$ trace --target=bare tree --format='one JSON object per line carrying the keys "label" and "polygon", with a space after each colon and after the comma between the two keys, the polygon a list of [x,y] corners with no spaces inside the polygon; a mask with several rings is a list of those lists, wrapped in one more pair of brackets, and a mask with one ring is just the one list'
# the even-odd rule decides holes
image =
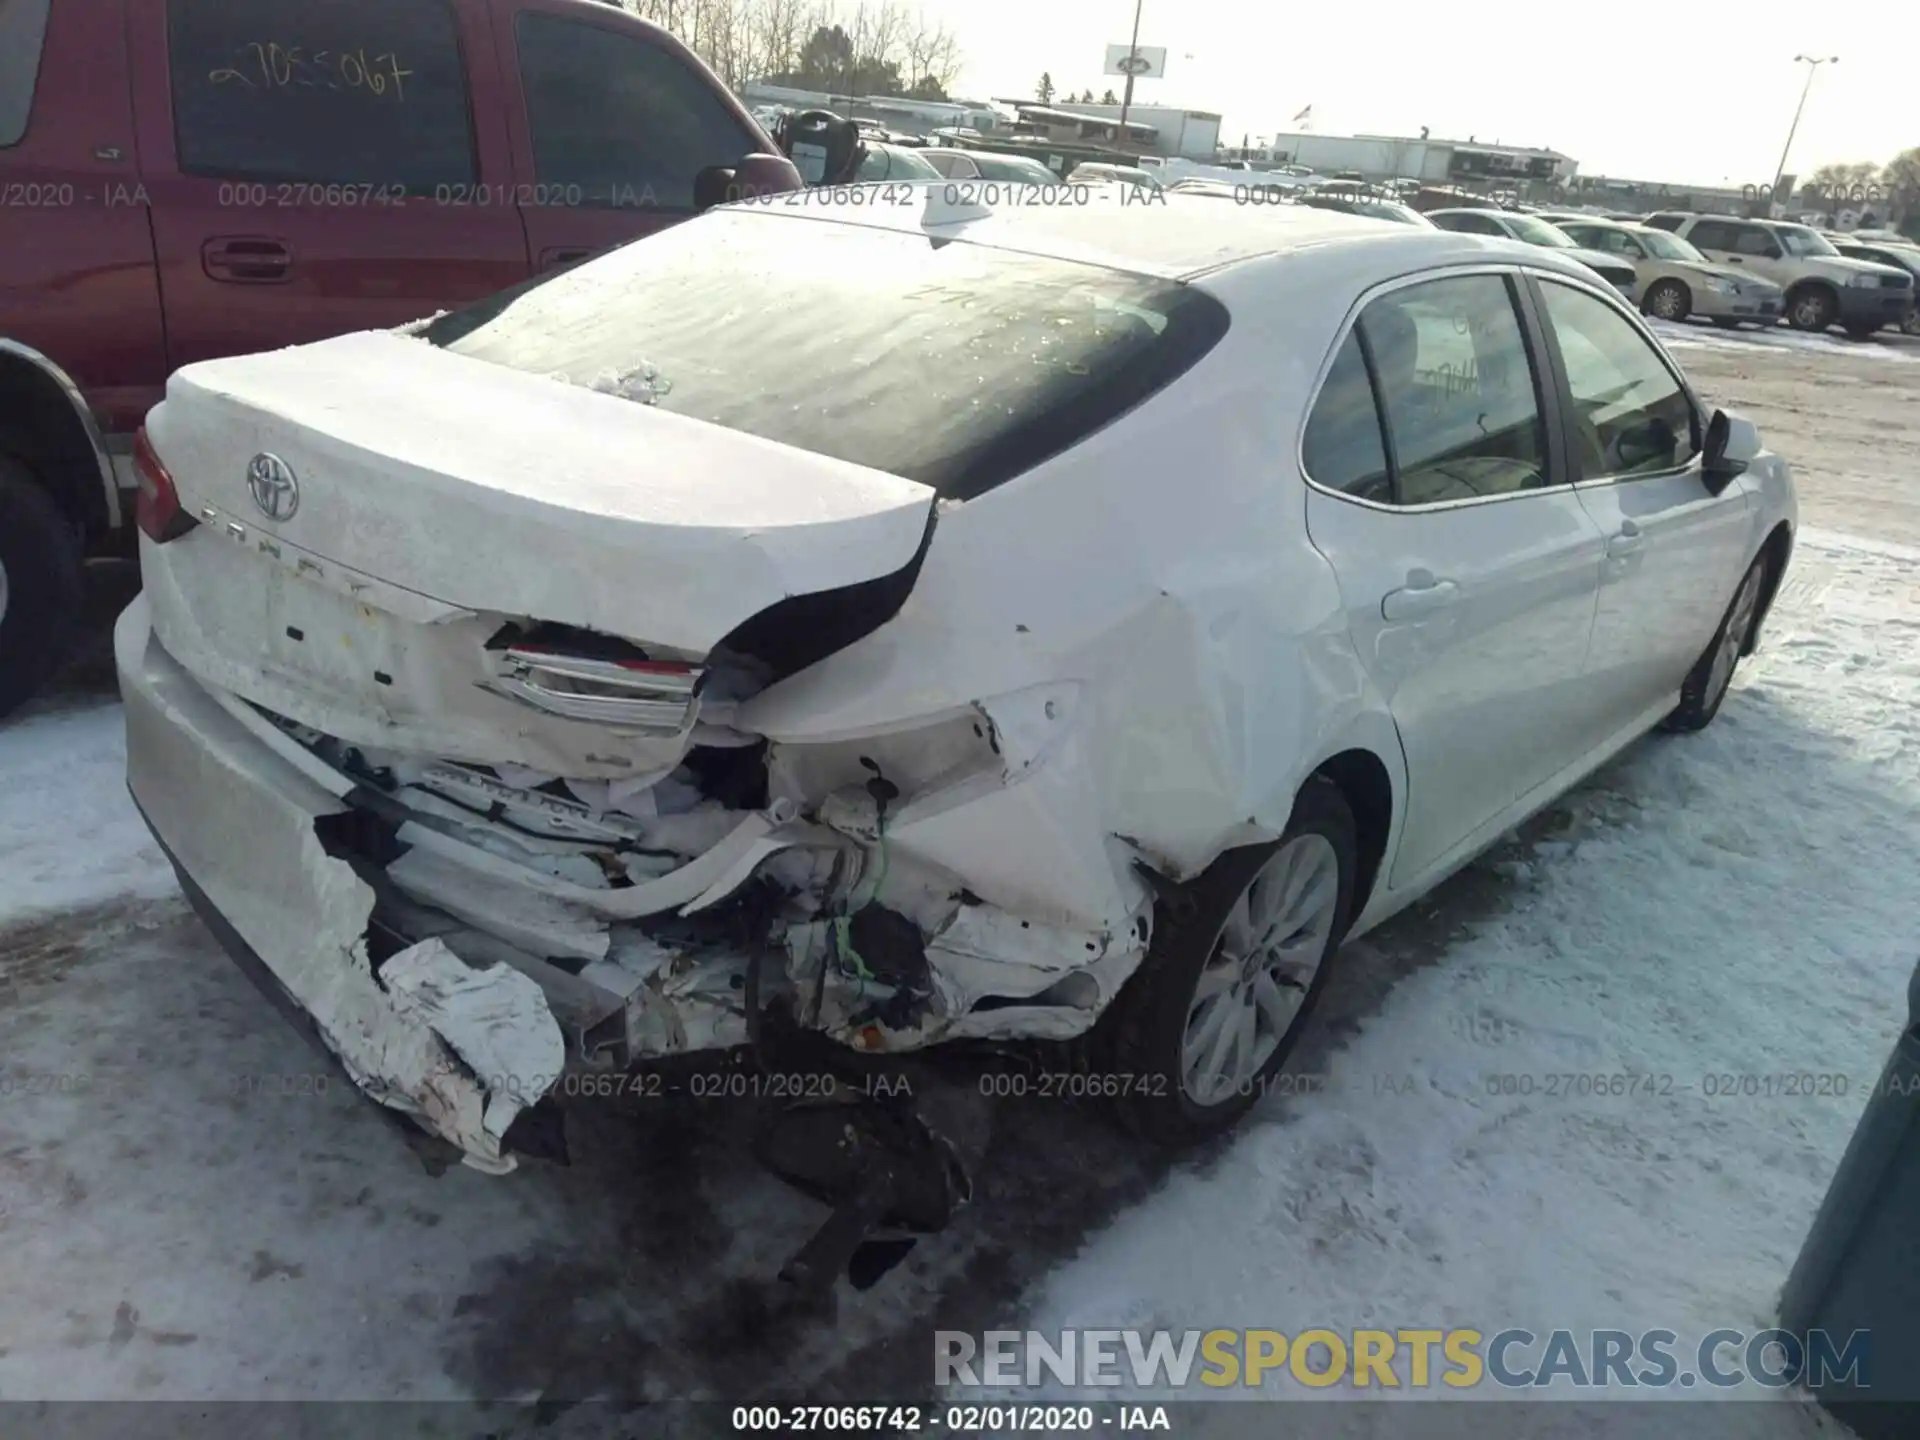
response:
{"label": "bare tree", "polygon": [[731,89],[768,76],[794,76],[800,69],[808,44],[821,30],[840,29],[851,43],[842,74],[819,78],[833,88],[863,93],[897,91],[944,95],[962,69],[957,39],[943,24],[928,21],[922,12],[909,12],[899,0],[855,0],[849,11],[844,0],[606,0],[670,30],[705,60]]}

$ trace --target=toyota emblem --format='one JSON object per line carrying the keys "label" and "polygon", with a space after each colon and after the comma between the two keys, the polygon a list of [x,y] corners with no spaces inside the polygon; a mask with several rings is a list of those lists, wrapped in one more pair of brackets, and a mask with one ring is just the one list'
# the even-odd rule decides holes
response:
{"label": "toyota emblem", "polygon": [[271,520],[283,522],[293,517],[299,507],[299,487],[291,468],[279,457],[270,453],[260,453],[252,457],[247,470],[248,488],[258,509]]}

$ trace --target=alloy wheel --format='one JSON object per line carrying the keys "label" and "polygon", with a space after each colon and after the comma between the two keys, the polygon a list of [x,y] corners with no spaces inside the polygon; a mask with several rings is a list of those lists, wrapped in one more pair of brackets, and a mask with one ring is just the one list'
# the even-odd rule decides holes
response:
{"label": "alloy wheel", "polygon": [[1215,1105],[1230,1100],[1254,1084],[1292,1026],[1326,957],[1339,903],[1340,864],[1332,844],[1318,833],[1301,834],[1276,851],[1234,902],[1210,958],[1196,981],[1181,1048],[1181,1085],[1194,1104]]}

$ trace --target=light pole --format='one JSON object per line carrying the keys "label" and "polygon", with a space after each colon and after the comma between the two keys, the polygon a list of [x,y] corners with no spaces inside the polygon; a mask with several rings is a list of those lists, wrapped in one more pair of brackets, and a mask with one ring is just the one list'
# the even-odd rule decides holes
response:
{"label": "light pole", "polygon": [[1813,57],[1802,54],[1795,57],[1795,63],[1806,63],[1809,67],[1806,80],[1780,160],[1773,185],[1773,198],[1779,200],[1779,189],[1799,122],[1815,75],[1822,64],[1838,63],[1839,56]]}
{"label": "light pole", "polygon": [[1136,0],[1136,5],[1128,56],[1128,72],[1126,76],[1119,122],[1121,146],[1126,146],[1126,125],[1132,97],[1135,76],[1134,71],[1137,58],[1137,46],[1143,0]]}

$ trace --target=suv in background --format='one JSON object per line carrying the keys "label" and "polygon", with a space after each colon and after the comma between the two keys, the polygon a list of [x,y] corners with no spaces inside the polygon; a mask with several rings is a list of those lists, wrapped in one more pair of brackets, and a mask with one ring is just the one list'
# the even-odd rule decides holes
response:
{"label": "suv in background", "polygon": [[801,177],[709,69],[669,33],[609,5],[570,0],[7,0],[0,4],[0,715],[24,701],[59,661],[81,605],[81,560],[133,549],[135,432],[174,369],[196,361],[299,344],[350,331],[395,326],[482,296],[674,222],[739,189],[796,190]]}
{"label": "suv in background", "polygon": [[[1920,248],[1903,241],[1898,243],[1861,241],[1856,234],[1830,239],[1842,256],[1905,269],[1914,276],[1916,287],[1920,287]],[[1903,323],[1902,332],[1909,335],[1920,335],[1920,304],[1916,304]]]}
{"label": "suv in background", "polygon": [[1855,339],[1865,339],[1887,326],[1904,326],[1914,301],[1914,275],[1903,269],[1844,256],[1812,227],[1777,221],[1663,212],[1649,217],[1648,224],[1681,236],[1710,260],[1770,279],[1785,291],[1785,317],[1796,330],[1822,333],[1838,322]]}

